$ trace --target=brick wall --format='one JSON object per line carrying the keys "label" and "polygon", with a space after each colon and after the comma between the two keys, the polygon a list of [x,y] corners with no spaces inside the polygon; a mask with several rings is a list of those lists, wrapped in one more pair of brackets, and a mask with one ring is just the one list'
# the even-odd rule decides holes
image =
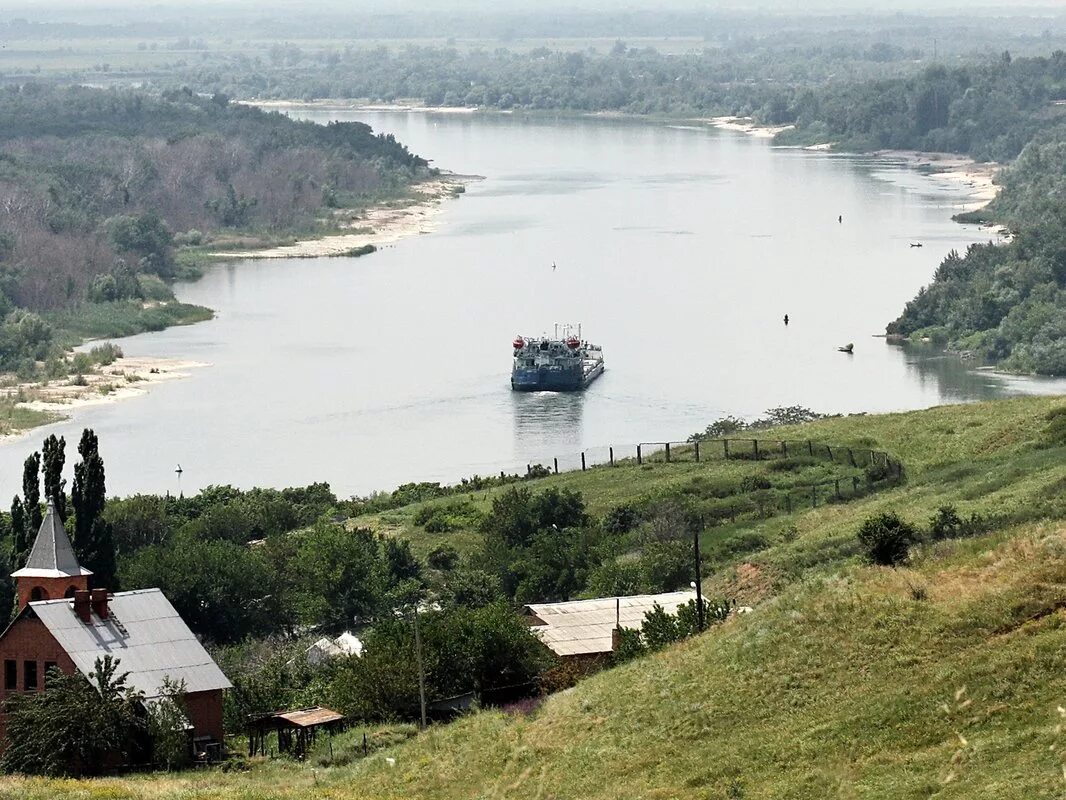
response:
{"label": "brick wall", "polygon": [[[0,704],[12,695],[26,691],[27,661],[36,663],[37,689],[44,687],[46,664],[55,663],[65,674],[73,674],[76,668],[73,662],[45,626],[37,619],[22,617],[15,622],[0,641]],[[16,687],[12,690],[7,686],[9,660],[15,660]],[[6,720],[0,705],[0,744],[6,734]]]}
{"label": "brick wall", "polygon": [[222,690],[207,691],[188,693],[185,698],[186,709],[190,722],[194,728],[194,736],[210,736],[219,742],[223,742],[223,695]]}

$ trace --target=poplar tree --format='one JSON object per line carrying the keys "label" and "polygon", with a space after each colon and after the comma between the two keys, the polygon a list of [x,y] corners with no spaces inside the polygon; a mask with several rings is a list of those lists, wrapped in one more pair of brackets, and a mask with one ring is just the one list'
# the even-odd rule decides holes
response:
{"label": "poplar tree", "polygon": [[51,499],[61,520],[66,520],[66,500],[65,489],[66,481],[62,478],[62,474],[65,462],[65,441],[63,437],[58,438],[53,434],[44,441],[42,452],[44,495],[46,499]]}
{"label": "poplar tree", "polygon": [[24,506],[20,497],[16,495],[13,499],[11,509],[11,518],[12,536],[10,560],[10,571],[16,571],[24,566],[25,561],[30,545],[27,529]]}
{"label": "poplar tree", "polygon": [[101,517],[106,501],[105,475],[104,464],[98,449],[98,438],[92,429],[84,429],[78,448],[82,460],[74,468],[71,499],[75,514],[74,535],[74,548],[80,564],[94,573],[93,582],[98,587],[115,588],[115,553],[110,527]]}
{"label": "poplar tree", "polygon": [[27,538],[35,536],[41,525],[43,517],[40,505],[40,492],[39,477],[41,458],[39,452],[35,452],[24,461],[23,484],[23,505],[26,516],[25,522]]}

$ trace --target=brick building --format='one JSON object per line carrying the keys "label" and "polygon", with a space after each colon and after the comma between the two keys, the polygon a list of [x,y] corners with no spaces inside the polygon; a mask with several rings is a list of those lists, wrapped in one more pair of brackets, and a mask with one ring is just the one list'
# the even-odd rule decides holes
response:
{"label": "brick building", "polygon": [[[97,659],[109,655],[118,661],[118,673],[129,673],[127,685],[144,693],[147,701],[160,696],[165,677],[186,683],[186,713],[194,743],[199,746],[223,741],[222,694],[231,684],[159,589],[146,589],[110,594],[105,588],[88,589],[91,572],[81,567],[54,507],[50,504],[24,568],[12,573],[18,599],[18,613],[0,637],[0,662],[3,666],[0,687],[0,703],[12,694],[42,690],[46,673],[53,665],[68,674],[92,672]],[[0,709],[0,735],[4,728],[3,713]]]}

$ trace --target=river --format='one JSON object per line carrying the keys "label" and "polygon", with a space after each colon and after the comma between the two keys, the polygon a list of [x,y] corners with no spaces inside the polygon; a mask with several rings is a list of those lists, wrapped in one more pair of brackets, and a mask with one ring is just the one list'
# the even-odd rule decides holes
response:
{"label": "river", "polygon": [[[219,310],[212,322],[122,340],[126,354],[195,359],[211,363],[187,379],[158,385],[142,398],[77,410],[75,418],[0,447],[0,477],[7,497],[18,492],[21,462],[48,431],[67,436],[70,463],[80,428],[91,425],[100,437],[111,493],[191,491],[209,484],[284,486],[327,480],[341,496],[387,489],[411,480],[455,481],[466,475],[518,470],[590,447],[683,438],[724,414],[751,416],[773,406],[800,404],[822,412],[889,411],[1033,392],[1063,392],[1066,382],[1014,379],[973,371],[955,359],[894,346],[874,337],[931,276],[943,255],[989,235],[949,220],[965,201],[962,190],[943,187],[911,171],[864,159],[769,147],[767,141],[702,127],[594,119],[581,120],[457,114],[315,111],[301,114],[320,122],[336,118],[365,120],[451,171],[484,176],[444,209],[436,232],[403,240],[368,257],[243,262],[220,266],[196,283],[178,287],[179,298]],[[555,322],[581,322],[586,338],[603,345],[608,371],[583,395],[513,394],[508,390],[512,338],[551,330]],[[854,356],[839,354],[836,347],[854,341]]]}

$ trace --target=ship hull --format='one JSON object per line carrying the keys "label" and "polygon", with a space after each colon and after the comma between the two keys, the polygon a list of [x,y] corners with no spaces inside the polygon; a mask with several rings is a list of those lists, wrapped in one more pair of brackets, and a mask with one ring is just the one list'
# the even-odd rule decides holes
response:
{"label": "ship hull", "polygon": [[562,370],[546,368],[527,368],[517,369],[512,372],[511,386],[514,391],[527,392],[572,392],[584,390],[604,372],[604,365],[600,363],[588,369]]}

